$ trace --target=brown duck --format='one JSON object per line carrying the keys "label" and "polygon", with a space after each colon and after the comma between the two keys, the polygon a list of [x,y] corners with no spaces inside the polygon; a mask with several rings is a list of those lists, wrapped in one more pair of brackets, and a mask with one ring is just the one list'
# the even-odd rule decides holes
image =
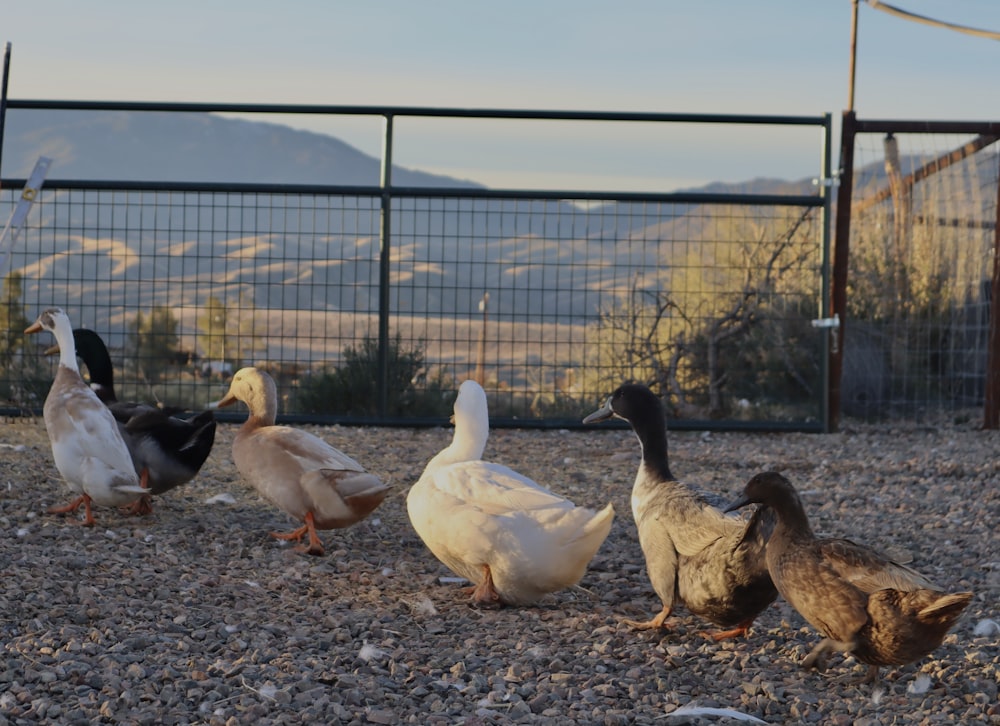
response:
{"label": "brown duck", "polygon": [[742,496],[727,511],[755,503],[774,509],[779,521],[767,545],[766,558],[770,574],[781,595],[825,638],[803,659],[802,666],[823,668],[826,652],[835,651],[850,653],[870,667],[865,681],[876,680],[880,666],[901,665],[917,660],[935,649],[972,599],[973,592],[946,593],[916,571],[892,561],[867,548],[845,539],[815,537],[797,491],[785,477],[773,471],[754,475],[745,486]]}

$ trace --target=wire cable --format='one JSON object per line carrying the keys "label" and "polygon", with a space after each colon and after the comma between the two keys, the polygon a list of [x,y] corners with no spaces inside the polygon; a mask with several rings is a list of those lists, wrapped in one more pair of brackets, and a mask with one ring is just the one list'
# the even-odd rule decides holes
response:
{"label": "wire cable", "polygon": [[867,4],[873,8],[901,18],[937,27],[945,28],[975,36],[996,40],[1000,40],[1000,32],[981,29],[945,22],[907,11],[889,4],[876,0],[866,0]]}

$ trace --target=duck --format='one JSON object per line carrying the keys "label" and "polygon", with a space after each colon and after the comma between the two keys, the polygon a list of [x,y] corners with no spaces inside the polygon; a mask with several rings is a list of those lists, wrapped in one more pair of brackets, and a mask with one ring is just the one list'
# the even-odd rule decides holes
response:
{"label": "duck", "polygon": [[43,416],[56,467],[72,493],[78,496],[65,506],[51,507],[48,513],[65,514],[76,512],[82,505],[84,512],[83,526],[95,525],[92,504],[117,508],[130,504],[144,494],[129,451],[113,414],[81,377],[77,363],[70,319],[60,307],[45,309],[35,322],[25,329],[25,334],[34,334],[45,330],[53,334],[61,350],[56,375],[43,406]]}
{"label": "duck", "polygon": [[774,515],[757,509],[748,520],[722,512],[725,502],[714,495],[678,480],[670,471],[665,416],[660,399],[645,385],[627,382],[616,389],[600,408],[582,419],[585,425],[616,418],[629,422],[638,440],[642,458],[632,487],[631,508],[651,585],[663,607],[648,621],[623,620],[637,630],[673,629],[669,619],[677,602],[683,602],[689,611],[723,629],[701,632],[716,641],[746,635],[755,618],[778,597],[765,562],[766,541],[774,525]]}
{"label": "duck", "polygon": [[805,668],[824,669],[826,654],[832,651],[848,653],[869,666],[865,682],[877,681],[880,666],[903,665],[918,660],[937,648],[973,598],[973,592],[945,592],[920,573],[865,546],[843,538],[820,538],[814,534],[799,494],[787,478],[780,473],[772,471],[756,474],[747,482],[740,497],[728,507],[731,511],[755,502],[776,512],[777,524],[767,546],[766,561],[773,580],[782,597],[824,637],[800,663]]}
{"label": "duck", "polygon": [[481,460],[490,433],[486,391],[472,379],[460,384],[454,406],[452,442],[427,463],[423,472],[407,493],[407,512],[413,528],[431,553],[456,575],[474,584],[467,589],[473,606],[487,608],[531,605],[547,594],[578,584],[610,531],[615,513],[611,503],[599,511],[579,506],[504,465]]}
{"label": "duck", "polygon": [[368,472],[355,460],[309,432],[284,425],[276,425],[277,391],[271,376],[255,367],[246,367],[237,371],[231,381],[228,393],[212,407],[224,407],[241,401],[249,408],[249,417],[237,432],[232,445],[232,456],[238,472],[268,502],[303,524],[291,532],[270,532],[273,538],[298,542],[307,536],[308,544],[297,545],[296,550],[320,557],[326,551],[317,531],[350,527],[364,519],[380,505],[391,489],[376,476]]}
{"label": "duck", "polygon": [[[135,515],[147,515],[152,513],[151,495],[161,495],[190,481],[196,476],[208,458],[214,445],[216,426],[214,413],[209,409],[188,418],[178,416],[184,410],[177,407],[166,408],[142,402],[119,401],[116,394],[112,361],[103,339],[95,332],[86,328],[73,328],[73,339],[77,355],[87,368],[90,387],[112,413],[117,421],[140,478],[140,485],[149,491],[130,505],[126,512]],[[45,354],[55,354],[60,348],[53,345]]]}

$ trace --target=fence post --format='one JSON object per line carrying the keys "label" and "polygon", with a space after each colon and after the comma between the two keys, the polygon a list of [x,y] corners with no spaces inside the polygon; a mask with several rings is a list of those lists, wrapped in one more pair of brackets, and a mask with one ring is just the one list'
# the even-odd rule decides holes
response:
{"label": "fence post", "polygon": [[11,52],[11,42],[6,42],[3,60],[2,76],[0,76],[0,170],[2,170],[2,156],[6,115],[7,105],[7,98]]}
{"label": "fence post", "polygon": [[984,398],[984,429],[1000,429],[1000,179],[997,181],[997,200],[996,217],[994,223],[994,235],[989,323],[987,362]]}
{"label": "fence post", "polygon": [[833,314],[839,317],[839,326],[832,331],[835,341],[830,351],[829,363],[828,414],[826,430],[832,432],[838,430],[841,407],[841,382],[843,367],[844,336],[846,324],[846,299],[849,253],[854,146],[856,127],[855,112],[848,110],[842,116],[840,164],[840,184],[838,190],[831,293],[831,306]]}
{"label": "fence post", "polygon": [[384,419],[388,412],[388,378],[389,340],[390,276],[391,240],[391,182],[393,131],[394,114],[388,113],[384,116],[384,128],[381,171],[380,176],[381,199],[380,206],[380,248],[379,281],[378,338],[377,380],[377,403],[378,417]]}
{"label": "fence post", "polygon": [[[828,113],[824,115],[823,150],[821,164],[820,192],[824,202],[821,213],[822,224],[821,237],[821,290],[819,304],[819,313],[821,318],[831,318],[832,314],[830,309],[831,297],[830,291],[831,277],[831,233],[834,191],[839,178],[839,172],[832,171],[832,115]],[[824,395],[829,388],[831,340],[828,334],[822,337],[821,356],[825,356],[825,363],[822,367],[822,391],[820,395],[820,416],[825,432],[830,432],[829,400]]]}

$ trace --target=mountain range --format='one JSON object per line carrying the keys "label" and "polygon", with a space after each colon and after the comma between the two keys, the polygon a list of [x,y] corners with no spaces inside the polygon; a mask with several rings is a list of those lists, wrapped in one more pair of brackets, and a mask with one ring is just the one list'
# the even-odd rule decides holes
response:
{"label": "mountain range", "polygon": [[[63,191],[37,208],[38,239],[13,251],[11,264],[24,275],[26,300],[51,300],[68,307],[94,308],[92,326],[121,327],[109,317],[159,304],[197,309],[210,294],[231,301],[248,294],[258,309],[371,312],[378,308],[379,200],[363,196],[154,192],[103,192]],[[483,291],[491,291],[490,312],[502,319],[551,316],[570,319],[594,316],[610,291],[622,291],[635,281],[658,290],[677,250],[686,250],[715,221],[695,204],[628,202],[582,206],[558,200],[428,198],[403,199],[393,207],[392,306],[399,315],[463,316],[475,310]],[[26,177],[40,154],[55,159],[50,178],[67,179],[376,186],[381,162],[336,138],[276,124],[200,113],[63,111],[15,109],[8,111],[2,159],[3,178]],[[716,183],[692,191],[715,193],[815,194],[811,182],[759,179],[731,185]],[[396,186],[483,189],[473,182],[397,167],[392,178]],[[112,300],[107,312],[95,305],[98,300]]]}

